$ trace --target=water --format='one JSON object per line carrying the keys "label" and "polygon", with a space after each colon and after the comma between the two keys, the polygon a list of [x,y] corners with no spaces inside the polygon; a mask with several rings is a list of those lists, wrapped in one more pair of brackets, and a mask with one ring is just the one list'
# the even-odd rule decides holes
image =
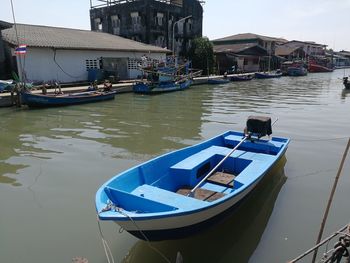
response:
{"label": "water", "polygon": [[[120,233],[117,225],[109,222],[102,222],[102,230],[112,249],[116,262],[166,262],[154,247],[173,262],[179,250],[185,262],[286,262],[314,245],[328,197],[350,132],[350,93],[344,92],[340,79],[350,71],[338,70],[332,73],[310,74],[306,77],[259,80],[215,86],[196,86],[186,91],[152,96],[128,94],[118,95],[114,101],[68,107],[35,110],[8,108],[0,108],[0,262],[51,263],[71,262],[72,257],[81,256],[88,258],[90,262],[106,262],[98,230],[94,202],[95,192],[102,183],[117,173],[160,154],[199,142],[230,129],[243,130],[248,115],[268,115],[279,120],[273,128],[275,136],[290,137],[292,141],[285,157],[241,208],[228,220],[198,235],[185,239],[152,243],[152,249],[147,242],[140,241],[125,232]],[[350,187],[350,155],[344,167],[326,226],[325,236],[349,222],[348,195]]]}

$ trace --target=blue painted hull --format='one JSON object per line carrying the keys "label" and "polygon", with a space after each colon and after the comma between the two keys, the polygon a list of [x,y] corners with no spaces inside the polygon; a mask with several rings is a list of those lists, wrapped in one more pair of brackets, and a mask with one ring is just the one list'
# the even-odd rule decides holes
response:
{"label": "blue painted hull", "polygon": [[208,79],[208,84],[216,84],[216,85],[229,83],[230,81],[227,79]]}
{"label": "blue painted hull", "polygon": [[90,92],[85,92],[68,94],[56,95],[47,95],[35,94],[28,92],[24,92],[21,94],[22,102],[30,107],[46,107],[63,106],[79,104],[96,102],[101,101],[110,100],[114,99],[116,92],[99,92],[94,91]]}
{"label": "blue painted hull", "polygon": [[180,83],[174,82],[168,82],[156,84],[150,84],[141,82],[137,83],[133,86],[133,90],[135,93],[144,94],[154,94],[170,92],[178,91],[188,89],[192,83],[192,81],[191,80],[187,80],[185,81]]}
{"label": "blue painted hull", "polygon": [[263,79],[278,78],[282,76],[282,73],[255,73],[255,78],[259,79]]}
{"label": "blue painted hull", "polygon": [[[222,184],[210,181],[204,182],[199,189],[215,194],[219,194],[218,198],[213,200],[207,199],[200,199],[181,194],[183,187],[191,189],[221,160],[241,141],[243,134],[239,132],[229,131],[228,132],[196,145],[166,154],[132,168],[114,177],[100,187],[96,194],[96,208],[100,219],[114,221],[130,233],[142,239],[145,232],[149,240],[173,239],[199,231],[233,211],[253,190],[286,151],[289,141],[288,139],[274,137],[270,140],[259,140],[254,142],[246,141],[217,169],[228,174],[235,174],[233,185]],[[179,230],[186,231],[179,234]]]}

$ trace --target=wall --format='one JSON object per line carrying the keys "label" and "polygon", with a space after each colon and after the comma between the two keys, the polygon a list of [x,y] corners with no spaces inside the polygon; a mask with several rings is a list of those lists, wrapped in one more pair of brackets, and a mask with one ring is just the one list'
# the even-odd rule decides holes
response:
{"label": "wall", "polygon": [[184,17],[191,15],[193,17],[175,28],[175,43],[177,43],[177,50],[184,52],[188,51],[191,40],[202,35],[202,31],[203,9],[200,3],[196,0],[184,0],[182,6],[171,5],[159,1],[147,0],[141,1],[132,1],[99,8],[94,8],[90,10],[90,14],[91,30],[98,30],[142,42],[148,44],[156,45],[162,47],[166,47],[172,50],[173,34],[172,26],[174,22]]}
{"label": "wall", "polygon": [[[135,59],[139,59],[145,54],[152,59],[165,60],[165,54],[157,53],[133,52],[102,51],[64,50],[56,50],[56,52],[51,48],[36,48],[28,47],[26,56],[22,61],[27,81],[34,82],[38,82],[42,81],[46,82],[53,81],[58,81],[62,83],[85,81],[88,79],[88,72],[86,68],[86,60],[97,60],[103,57],[128,58]],[[135,78],[142,73],[137,70],[129,70],[129,78]]]}

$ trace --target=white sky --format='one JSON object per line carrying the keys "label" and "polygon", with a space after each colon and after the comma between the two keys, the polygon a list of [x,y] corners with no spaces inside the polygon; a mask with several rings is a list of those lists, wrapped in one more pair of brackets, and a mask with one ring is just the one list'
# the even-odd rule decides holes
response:
{"label": "white sky", "polygon": [[[213,39],[219,38],[235,34],[248,32],[275,37],[282,37],[290,40],[294,39],[308,41],[314,41],[318,43],[325,44],[336,50],[350,50],[350,0],[242,0],[238,1],[230,0],[206,0],[204,7],[203,35]],[[22,23],[64,27],[84,29],[90,29],[89,11],[90,5],[90,0],[13,0],[17,23]],[[0,9],[0,20],[13,23],[10,0],[1,0]]]}

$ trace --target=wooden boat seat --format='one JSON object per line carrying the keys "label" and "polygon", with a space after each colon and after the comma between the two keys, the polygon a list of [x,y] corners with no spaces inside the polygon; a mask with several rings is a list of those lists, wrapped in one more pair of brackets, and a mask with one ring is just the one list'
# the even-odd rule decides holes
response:
{"label": "wooden boat seat", "polygon": [[207,181],[214,184],[217,184],[228,187],[233,188],[234,182],[234,180],[236,176],[233,174],[231,174],[223,172],[216,172],[205,181]]}
{"label": "wooden boat seat", "polygon": [[[208,202],[214,201],[226,195],[223,193],[213,191],[201,188],[197,188],[195,191],[194,196],[195,199],[198,199],[204,201],[210,201]],[[179,188],[176,193],[187,196],[190,193],[191,189],[187,188]]]}

